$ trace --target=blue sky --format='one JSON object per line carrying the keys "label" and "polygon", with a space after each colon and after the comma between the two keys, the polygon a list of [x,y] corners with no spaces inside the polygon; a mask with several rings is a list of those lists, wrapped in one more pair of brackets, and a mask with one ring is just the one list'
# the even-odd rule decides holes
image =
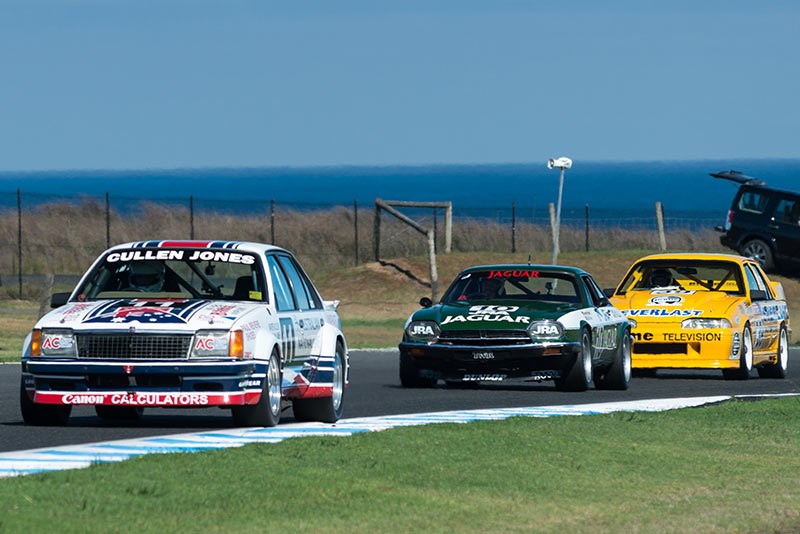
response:
{"label": "blue sky", "polygon": [[528,163],[566,154],[578,160],[652,160],[799,157],[800,91],[800,3],[788,1],[472,1],[246,1],[0,0],[0,171],[17,170],[430,164],[435,163]]}

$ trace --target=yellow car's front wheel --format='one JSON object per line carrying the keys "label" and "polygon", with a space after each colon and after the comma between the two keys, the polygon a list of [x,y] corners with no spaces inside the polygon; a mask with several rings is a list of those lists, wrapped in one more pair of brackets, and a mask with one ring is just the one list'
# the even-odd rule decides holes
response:
{"label": "yellow car's front wheel", "polygon": [[724,378],[728,380],[747,380],[753,367],[753,343],[749,324],[746,324],[742,332],[742,338],[740,347],[739,368],[725,369],[722,370]]}

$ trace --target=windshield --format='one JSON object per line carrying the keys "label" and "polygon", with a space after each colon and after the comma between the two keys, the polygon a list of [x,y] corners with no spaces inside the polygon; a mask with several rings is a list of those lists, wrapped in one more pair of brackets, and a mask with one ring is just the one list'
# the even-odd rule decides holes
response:
{"label": "windshield", "polygon": [[77,291],[77,299],[81,301],[114,298],[164,298],[187,299],[196,298],[226,300],[244,300],[263,301],[266,294],[257,256],[247,253],[201,249],[135,249],[110,252],[94,269]]}
{"label": "windshield", "polygon": [[630,290],[650,290],[667,289],[693,291],[719,291],[736,294],[743,294],[743,287],[741,270],[738,264],[734,262],[710,261],[676,260],[653,260],[639,263],[627,276],[620,287],[620,293],[623,294]]}
{"label": "windshield", "polygon": [[568,273],[531,270],[498,270],[475,271],[463,273],[455,280],[441,300],[445,303],[472,302],[503,302],[520,300],[529,301],[543,301],[579,304],[583,301],[576,277]]}

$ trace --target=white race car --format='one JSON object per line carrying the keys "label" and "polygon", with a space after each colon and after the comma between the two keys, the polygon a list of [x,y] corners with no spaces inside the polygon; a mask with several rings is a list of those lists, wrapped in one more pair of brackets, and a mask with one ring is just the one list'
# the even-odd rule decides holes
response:
{"label": "white race car", "polygon": [[216,407],[231,408],[235,423],[242,426],[275,426],[279,421],[282,409],[291,403],[296,420],[334,422],[340,419],[349,372],[347,346],[336,309],[339,301],[324,301],[293,255],[282,248],[254,243],[218,241],[150,241],[121,244],[104,252],[84,275],[72,293],[53,294],[53,310],[38,321],[23,345],[20,402],[25,423],[37,425],[66,425],[73,405],[93,405],[101,419],[132,419],[140,417],[145,407]]}

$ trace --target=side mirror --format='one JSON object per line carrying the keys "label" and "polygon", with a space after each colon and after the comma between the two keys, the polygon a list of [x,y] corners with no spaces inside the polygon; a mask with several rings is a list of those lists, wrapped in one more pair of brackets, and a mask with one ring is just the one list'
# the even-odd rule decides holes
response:
{"label": "side mirror", "polygon": [[426,297],[422,297],[419,302],[420,306],[424,308],[430,308],[433,304],[432,300],[430,298]]}
{"label": "side mirror", "polygon": [[767,295],[766,291],[762,290],[751,290],[750,293],[750,297],[751,301],[755,302],[756,301],[762,301],[767,300]]}
{"label": "side mirror", "polygon": [[51,296],[51,300],[50,304],[51,308],[58,308],[68,303],[70,293],[53,293]]}
{"label": "side mirror", "polygon": [[612,297],[613,296],[615,292],[615,288],[605,288],[602,290],[604,295],[608,298]]}

